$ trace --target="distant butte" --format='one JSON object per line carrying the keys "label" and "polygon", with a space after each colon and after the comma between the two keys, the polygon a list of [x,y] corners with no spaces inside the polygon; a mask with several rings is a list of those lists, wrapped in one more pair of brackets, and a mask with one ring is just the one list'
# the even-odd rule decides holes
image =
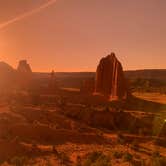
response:
{"label": "distant butte", "polygon": [[125,80],[123,69],[121,64],[118,60],[115,55],[115,53],[111,53],[111,54],[101,59],[99,64],[97,68],[95,82],[95,94],[99,94],[105,96],[110,100],[118,100],[127,99],[129,92],[128,94],[128,89],[126,85],[126,78]]}
{"label": "distant butte", "polygon": [[31,83],[33,75],[32,72],[30,65],[28,64],[26,60],[23,60],[19,61],[19,63],[17,69],[18,79],[18,83],[20,88],[25,88],[25,89],[29,87]]}
{"label": "distant butte", "polygon": [[30,66],[27,62],[26,60],[22,60],[18,62],[20,63],[19,64],[17,68],[17,71],[23,73],[31,73],[32,71]]}

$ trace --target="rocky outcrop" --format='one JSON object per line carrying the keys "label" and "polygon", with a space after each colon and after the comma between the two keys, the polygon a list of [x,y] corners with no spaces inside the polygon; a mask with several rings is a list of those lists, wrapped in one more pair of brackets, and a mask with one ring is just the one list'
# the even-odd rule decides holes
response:
{"label": "rocky outcrop", "polygon": [[127,88],[126,81],[121,63],[119,62],[114,53],[111,53],[111,54],[101,59],[99,64],[97,68],[96,74],[95,85],[95,92],[96,94],[100,94],[105,96],[110,100],[118,100],[125,99],[127,98],[129,93]]}
{"label": "rocky outcrop", "polygon": [[19,61],[19,64],[17,68],[18,78],[18,86],[21,88],[27,88],[29,87],[32,80],[32,75],[33,77],[32,71],[30,66],[27,62],[26,60],[23,60]]}
{"label": "rocky outcrop", "polygon": [[19,64],[17,70],[18,72],[26,74],[24,73],[32,73],[31,67],[30,66],[27,62],[26,60],[22,60],[18,62],[20,63]]}
{"label": "rocky outcrop", "polygon": [[11,89],[12,88],[15,86],[16,76],[16,72],[11,66],[4,62],[0,62],[0,93],[5,93],[9,91],[10,93]]}

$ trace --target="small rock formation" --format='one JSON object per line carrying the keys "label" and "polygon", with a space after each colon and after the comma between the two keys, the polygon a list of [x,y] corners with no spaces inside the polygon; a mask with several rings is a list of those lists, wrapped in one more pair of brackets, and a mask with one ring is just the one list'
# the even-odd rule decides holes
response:
{"label": "small rock formation", "polygon": [[100,94],[105,96],[110,100],[117,100],[126,99],[128,96],[128,90],[126,85],[126,81],[124,75],[123,69],[121,64],[116,57],[114,53],[111,53],[111,54],[101,59],[99,64],[97,68],[96,74],[95,87],[95,92],[96,94]]}
{"label": "small rock formation", "polygon": [[19,61],[19,64],[17,68],[18,78],[18,84],[20,88],[27,88],[29,87],[32,80],[32,75],[33,77],[32,71],[30,66],[27,62],[26,60],[23,60]]}
{"label": "small rock formation", "polygon": [[18,62],[20,63],[19,64],[17,70],[18,72],[26,74],[24,73],[32,73],[32,71],[29,64],[28,64],[26,60],[22,60]]}
{"label": "small rock formation", "polygon": [[50,80],[48,86],[49,92],[54,93],[57,89],[57,82],[54,70],[53,69],[50,75]]}

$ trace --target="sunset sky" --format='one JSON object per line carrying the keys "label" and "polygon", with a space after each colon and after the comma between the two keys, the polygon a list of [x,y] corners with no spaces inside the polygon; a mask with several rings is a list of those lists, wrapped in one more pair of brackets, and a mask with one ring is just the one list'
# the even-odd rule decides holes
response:
{"label": "sunset sky", "polygon": [[43,0],[0,0],[0,61],[4,61],[15,67],[20,59],[27,59],[34,71],[51,71],[53,68],[56,71],[95,71],[99,60],[111,52],[115,52],[118,58],[122,63],[125,70],[140,69],[162,68],[166,68],[166,0],[59,0],[55,1]]}

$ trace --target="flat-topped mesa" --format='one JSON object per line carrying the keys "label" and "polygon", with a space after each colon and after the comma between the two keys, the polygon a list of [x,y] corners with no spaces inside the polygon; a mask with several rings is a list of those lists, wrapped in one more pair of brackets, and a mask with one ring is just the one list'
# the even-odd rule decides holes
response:
{"label": "flat-topped mesa", "polygon": [[96,74],[95,85],[95,93],[98,94],[106,96],[109,100],[118,100],[127,99],[129,93],[126,85],[126,81],[124,75],[123,69],[121,64],[116,57],[114,53],[111,53],[111,54],[101,59],[99,64],[97,68]]}

